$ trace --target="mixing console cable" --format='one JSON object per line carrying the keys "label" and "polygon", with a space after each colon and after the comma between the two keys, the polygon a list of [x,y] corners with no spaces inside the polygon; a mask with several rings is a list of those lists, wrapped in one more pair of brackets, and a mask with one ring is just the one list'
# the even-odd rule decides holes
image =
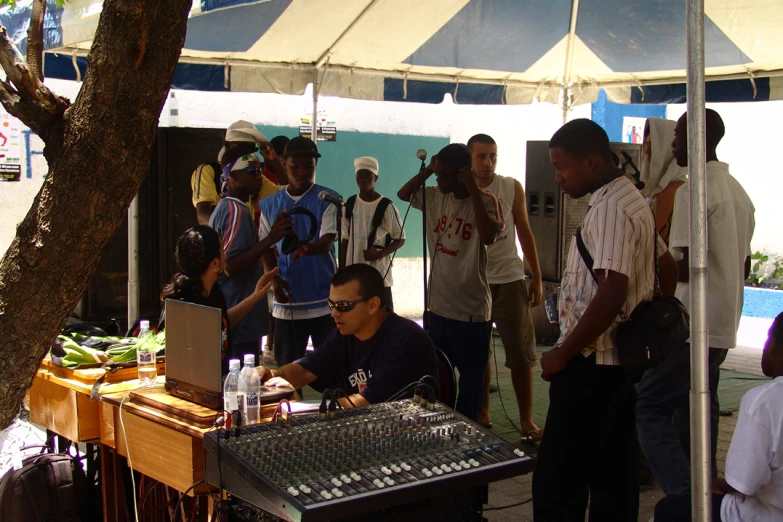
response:
{"label": "mixing console cable", "polygon": [[178,501],[175,507],[173,514],[173,519],[176,520],[177,514],[178,511],[182,502],[187,495],[187,493],[207,481],[205,479],[201,479],[193,484],[183,492]]}
{"label": "mixing console cable", "polygon": [[484,512],[491,511],[503,510],[524,505],[531,502],[533,499],[532,497],[522,502],[521,502],[509,505],[484,508],[482,511]]}
{"label": "mixing console cable", "polygon": [[[345,398],[352,408],[356,408],[355,404],[351,400],[347,393],[343,389],[337,388],[333,390],[331,399],[332,403],[334,403],[342,409],[345,409],[339,404],[338,399],[341,398]],[[331,407],[331,402],[330,405]]]}
{"label": "mixing console cable", "polygon": [[494,362],[495,366],[495,377],[496,383],[498,387],[498,394],[501,404],[502,408],[507,419],[514,429],[518,431],[520,435],[522,435],[522,431],[514,422],[511,418],[506,409],[502,395],[499,380],[499,376],[497,358],[497,349],[496,349],[494,332],[491,331],[490,334],[492,339],[493,355]]}
{"label": "mixing console cable", "polygon": [[391,397],[384,402],[390,402],[399,398],[416,386],[421,385],[428,387],[437,397],[437,393],[433,387],[429,384],[423,381],[428,378],[433,379],[436,383],[437,381],[434,377],[429,375],[425,375],[420,379],[407,385]]}
{"label": "mixing console cable", "polygon": [[[214,429],[217,436],[216,454],[217,456],[218,482],[218,499],[216,502],[214,494],[210,492],[213,502],[213,515],[212,520],[216,520],[221,521],[220,512],[218,506],[223,502],[222,495],[223,495],[222,470],[220,463],[220,430],[223,429],[225,433],[225,416],[231,413],[225,410],[219,410],[216,414],[210,431]],[[204,475],[206,478],[207,472],[207,462],[205,458],[204,463]],[[217,513],[218,517],[217,519],[213,516]]]}

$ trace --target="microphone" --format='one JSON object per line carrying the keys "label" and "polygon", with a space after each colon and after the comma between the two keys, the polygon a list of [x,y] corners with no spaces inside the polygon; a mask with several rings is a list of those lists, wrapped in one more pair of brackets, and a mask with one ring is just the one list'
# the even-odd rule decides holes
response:
{"label": "microphone", "polygon": [[328,202],[341,207],[345,205],[344,201],[339,197],[333,196],[326,191],[321,191],[318,195],[319,200]]}
{"label": "microphone", "polygon": [[427,157],[427,153],[426,150],[422,149],[419,149],[416,154],[417,158],[422,161],[425,161]]}

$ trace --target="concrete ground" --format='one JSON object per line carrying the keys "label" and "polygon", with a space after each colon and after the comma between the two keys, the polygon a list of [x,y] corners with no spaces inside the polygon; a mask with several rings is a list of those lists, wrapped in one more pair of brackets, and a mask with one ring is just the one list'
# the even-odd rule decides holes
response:
{"label": "concrete ground", "polygon": [[[760,375],[760,359],[761,351],[753,350],[742,354],[741,368],[749,372],[755,370],[756,375],[722,369],[719,390],[722,412],[733,412],[731,416],[721,416],[718,450],[718,471],[722,476],[725,465],[725,458],[737,418],[737,413],[742,395],[748,390],[768,380]],[[494,507],[501,507],[515,504],[531,499],[532,474],[491,484],[488,509],[484,514],[489,521],[533,521],[532,501],[519,506],[500,510],[490,510]],[[493,424],[492,431],[512,443],[519,443],[519,434],[504,413],[503,406],[516,424],[518,420],[518,410],[508,369],[504,367],[505,355],[499,338],[495,337],[499,383],[499,393],[492,393],[490,397],[490,410]],[[534,421],[543,428],[548,407],[548,383],[540,378],[540,367],[536,366],[535,370],[533,412]],[[641,492],[639,522],[646,522],[652,518],[655,504],[663,497],[663,493],[656,485]],[[538,446],[527,444],[519,444],[525,451],[535,452]],[[538,346],[539,356],[550,347]]]}

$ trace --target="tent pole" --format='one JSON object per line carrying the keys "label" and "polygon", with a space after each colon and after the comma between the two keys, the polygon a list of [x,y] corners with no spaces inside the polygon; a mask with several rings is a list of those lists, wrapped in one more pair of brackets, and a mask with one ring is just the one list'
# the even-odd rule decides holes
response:
{"label": "tent pole", "polygon": [[139,317],[140,312],[139,307],[139,252],[138,215],[138,194],[132,201],[128,210],[128,237],[127,241],[128,259],[128,274],[127,316],[128,331],[133,326],[135,322]]}
{"label": "tent pole", "polygon": [[[317,144],[317,132],[318,110],[318,95],[320,87],[319,82],[318,69],[317,67],[313,69],[313,86],[312,90],[313,96],[313,113],[311,123],[311,138],[313,142]],[[339,244],[338,246],[338,252],[339,250]],[[315,183],[315,176],[314,181]]]}
{"label": "tent pole", "polygon": [[692,521],[697,522],[708,522],[712,520],[711,489],[712,474],[711,461],[710,397],[708,371],[708,356],[709,352],[706,311],[707,267],[707,215],[705,102],[704,39],[704,0],[687,0],[687,100],[688,122],[688,157],[690,184],[690,236],[691,364],[690,419],[692,506]]}

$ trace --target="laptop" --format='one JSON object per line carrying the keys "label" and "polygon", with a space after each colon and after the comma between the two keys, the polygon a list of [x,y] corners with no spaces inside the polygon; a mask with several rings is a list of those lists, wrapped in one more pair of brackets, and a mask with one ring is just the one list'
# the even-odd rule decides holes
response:
{"label": "laptop", "polygon": [[[166,310],[166,370],[165,389],[169,394],[215,410],[222,410],[223,406],[222,390],[225,377],[222,373],[222,314],[220,309],[171,299],[167,299],[165,304]],[[262,386],[259,395],[259,404],[275,402],[293,397],[294,389]]]}
{"label": "laptop", "polygon": [[222,392],[223,384],[221,372],[222,365],[221,355],[223,342],[222,337],[222,314],[220,309],[167,298],[165,305],[166,313],[166,368],[165,389],[169,394],[215,410],[221,410],[223,406]]}

